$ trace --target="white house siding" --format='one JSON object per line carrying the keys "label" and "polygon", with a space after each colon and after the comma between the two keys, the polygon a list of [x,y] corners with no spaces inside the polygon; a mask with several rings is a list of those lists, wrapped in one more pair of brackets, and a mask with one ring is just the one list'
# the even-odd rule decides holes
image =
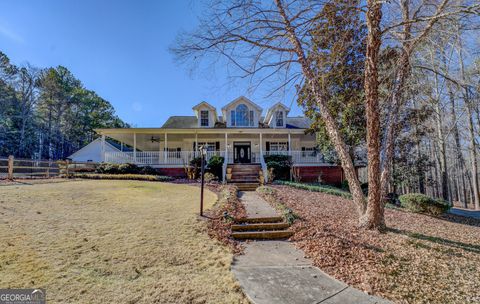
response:
{"label": "white house siding", "polygon": [[[70,159],[73,161],[82,162],[102,162],[102,143],[100,137],[79,150],[68,157]],[[105,146],[105,152],[121,152],[106,141]]]}

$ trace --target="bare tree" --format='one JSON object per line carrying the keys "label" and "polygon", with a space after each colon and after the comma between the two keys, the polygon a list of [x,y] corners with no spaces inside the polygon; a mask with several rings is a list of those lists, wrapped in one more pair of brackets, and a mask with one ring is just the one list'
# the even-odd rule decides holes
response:
{"label": "bare tree", "polygon": [[198,30],[192,33],[181,35],[173,51],[180,60],[199,59],[205,55],[221,55],[242,72],[244,77],[257,78],[257,82],[262,82],[268,78],[275,77],[281,79],[274,91],[292,84],[304,83],[309,90],[317,105],[329,137],[335,148],[351,190],[354,202],[357,208],[361,225],[368,228],[376,228],[384,226],[383,213],[380,206],[378,137],[379,129],[378,104],[378,55],[381,42],[380,36],[381,2],[369,0],[367,17],[369,28],[372,32],[367,43],[367,53],[366,76],[369,80],[366,84],[367,97],[366,108],[368,124],[369,179],[370,185],[368,202],[362,191],[349,150],[337,126],[336,119],[327,106],[328,100],[319,84],[322,76],[317,73],[313,65],[315,53],[310,52],[312,36],[311,32],[314,28],[323,4],[321,1],[287,1],[277,0],[272,3],[261,1],[232,0],[232,1],[215,1],[208,5],[211,9],[206,18],[202,19]]}

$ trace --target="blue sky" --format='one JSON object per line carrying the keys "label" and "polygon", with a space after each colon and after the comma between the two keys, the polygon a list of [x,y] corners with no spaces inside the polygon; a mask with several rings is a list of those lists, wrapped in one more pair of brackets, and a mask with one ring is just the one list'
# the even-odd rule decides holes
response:
{"label": "blue sky", "polygon": [[180,66],[175,63],[168,49],[173,43],[179,31],[195,29],[198,15],[202,8],[198,1],[188,0],[165,1],[73,0],[64,1],[60,0],[0,0],[0,50],[7,54],[13,63],[18,65],[28,62],[38,67],[65,66],[90,89],[111,102],[122,119],[138,127],[158,127],[171,115],[192,115],[191,107],[204,99],[218,108],[241,95],[245,95],[265,108],[280,100],[292,108],[291,115],[302,115],[291,97],[281,100],[277,97],[267,97],[265,90],[248,93],[249,84],[237,81],[233,84],[229,81],[225,69],[216,66],[215,72],[203,70],[191,74],[186,66]]}

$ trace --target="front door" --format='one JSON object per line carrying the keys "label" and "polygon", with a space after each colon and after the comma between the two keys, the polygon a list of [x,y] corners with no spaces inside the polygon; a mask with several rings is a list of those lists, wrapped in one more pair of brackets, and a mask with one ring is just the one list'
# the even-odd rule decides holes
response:
{"label": "front door", "polygon": [[251,143],[249,142],[234,142],[234,162],[237,163],[251,163]]}

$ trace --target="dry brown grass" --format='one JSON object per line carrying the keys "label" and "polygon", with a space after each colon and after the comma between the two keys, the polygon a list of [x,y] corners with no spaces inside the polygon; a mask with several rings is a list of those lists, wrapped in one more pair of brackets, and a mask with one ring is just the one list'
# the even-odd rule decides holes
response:
{"label": "dry brown grass", "polygon": [[[232,256],[228,248],[207,237],[205,223],[197,219],[199,188],[186,185],[132,181],[71,181],[73,182],[0,186],[0,284],[1,288],[42,287],[47,289],[49,303],[241,303],[246,302],[229,269]],[[206,191],[206,207],[212,206],[216,199],[214,192]]]}

